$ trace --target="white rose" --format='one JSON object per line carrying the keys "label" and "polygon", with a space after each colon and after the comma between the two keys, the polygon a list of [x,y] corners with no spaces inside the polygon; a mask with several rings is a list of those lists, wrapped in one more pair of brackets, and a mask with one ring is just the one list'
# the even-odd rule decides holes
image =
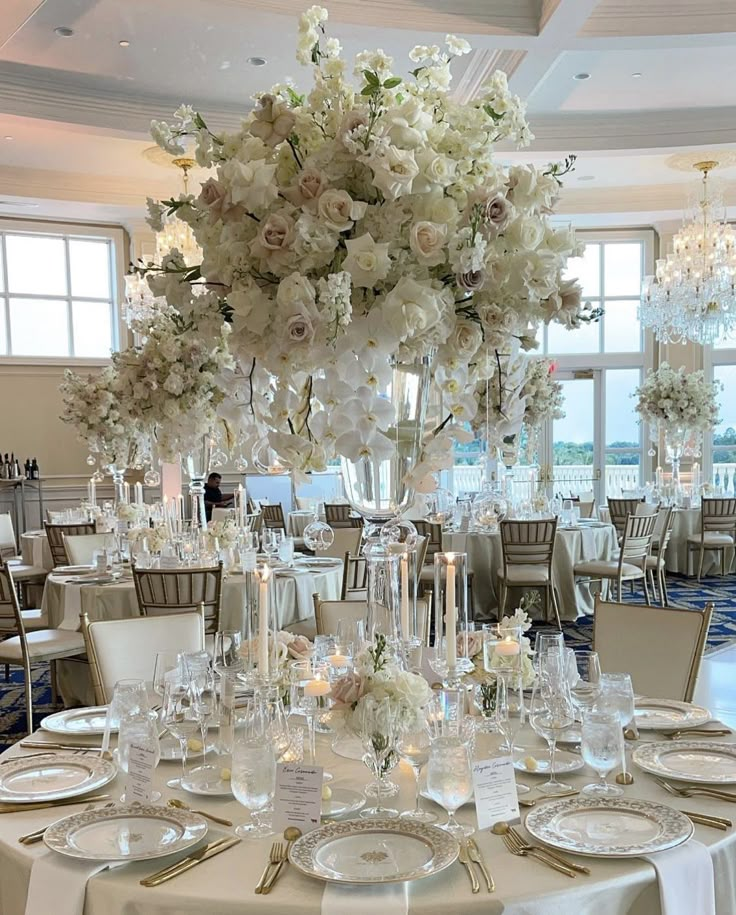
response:
{"label": "white rose", "polygon": [[341,232],[349,230],[357,219],[362,218],[367,207],[366,203],[353,201],[349,194],[344,190],[326,189],[319,198],[317,208],[318,218],[329,228],[337,232]]}
{"label": "white rose", "polygon": [[307,307],[314,306],[316,295],[315,289],[309,279],[298,273],[294,273],[281,280],[276,296],[277,303],[286,312]]}
{"label": "white rose", "polygon": [[418,335],[430,329],[437,324],[441,316],[438,292],[429,285],[420,283],[410,277],[403,277],[385,298],[382,310],[391,329],[402,340]]}
{"label": "white rose", "polygon": [[409,244],[420,263],[426,266],[433,266],[443,263],[446,257],[445,246],[447,239],[447,226],[427,221],[418,221],[412,225],[409,235]]}
{"label": "white rose", "polygon": [[417,708],[426,705],[431,697],[432,691],[427,681],[419,675],[404,671],[400,671],[395,677],[393,682],[396,692],[400,698],[404,700],[411,706]]}
{"label": "white rose", "polygon": [[416,160],[420,175],[413,188],[414,192],[425,192],[435,187],[447,187],[455,180],[456,172],[456,163],[448,157],[437,153],[431,149],[423,149],[416,153]]}
{"label": "white rose", "polygon": [[368,232],[356,239],[346,240],[346,246],[348,254],[343,264],[343,269],[351,275],[353,285],[359,287],[372,288],[377,282],[386,278],[391,266],[391,261],[388,253],[389,243],[377,244]]}
{"label": "white rose", "polygon": [[506,237],[523,250],[534,251],[540,244],[544,237],[545,226],[541,220],[532,216],[527,217],[521,217],[513,222],[506,232]]}
{"label": "white rose", "polygon": [[481,344],[483,339],[481,328],[475,323],[464,321],[458,321],[447,343],[454,351],[461,360],[466,361],[474,356]]}
{"label": "white rose", "polygon": [[370,164],[373,171],[375,187],[381,191],[387,199],[396,199],[405,194],[411,193],[413,180],[418,173],[418,167],[412,150],[403,150],[390,145],[385,152],[371,159]]}

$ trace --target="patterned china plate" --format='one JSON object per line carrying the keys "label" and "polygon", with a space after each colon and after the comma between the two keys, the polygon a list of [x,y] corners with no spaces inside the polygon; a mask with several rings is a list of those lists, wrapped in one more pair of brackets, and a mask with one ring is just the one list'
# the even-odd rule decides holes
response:
{"label": "patterned china plate", "polygon": [[711,720],[711,713],[705,708],[683,702],[672,700],[637,697],[635,701],[635,721],[639,730],[651,730],[674,729],[686,727],[697,727]]}
{"label": "patterned china plate", "polygon": [[736,744],[720,744],[698,741],[687,742],[679,740],[675,742],[646,743],[640,746],[633,752],[632,759],[640,768],[649,773],[664,778],[706,784],[736,784]]}
{"label": "patterned china plate", "polygon": [[684,843],[693,835],[694,826],[687,816],[667,806],[644,800],[625,798],[570,798],[544,804],[529,813],[524,824],[533,837],[550,846],[580,855],[608,857],[631,857],[665,850]]}
{"label": "patterned china plate", "polygon": [[335,568],[343,565],[342,561],[338,559],[326,557],[311,557],[295,561],[294,565],[298,567],[311,568]]}
{"label": "patterned china plate", "polygon": [[164,807],[133,804],[82,812],[65,818],[50,826],[44,834],[44,842],[51,849],[63,855],[93,861],[117,862],[154,859],[186,849],[203,839],[208,829],[205,819],[190,811]]}
{"label": "patterned china plate", "polygon": [[[41,722],[41,727],[46,731],[67,736],[71,735],[80,736],[91,736],[104,734],[107,709],[107,705],[98,707],[76,708],[58,712],[44,718]],[[110,732],[117,733],[118,727],[112,726]]]}
{"label": "patterned china plate", "polygon": [[114,779],[117,774],[117,767],[111,762],[91,755],[79,756],[60,756],[20,759],[6,763],[0,771],[0,803],[35,803],[76,797],[97,789]]}
{"label": "patterned china plate", "polygon": [[452,864],[458,857],[459,849],[457,841],[445,831],[430,825],[409,823],[402,820],[350,820],[345,822],[328,824],[310,832],[296,841],[290,851],[289,857],[292,864],[306,875],[328,882],[344,884],[385,884],[419,879],[437,873]]}
{"label": "patterned china plate", "polygon": [[[527,774],[549,776],[550,772],[550,751],[546,748],[537,748],[527,751],[518,750],[515,756],[513,765],[516,770]],[[584,764],[581,756],[567,751],[558,749],[555,755],[555,771],[557,775],[573,772],[583,768]]]}

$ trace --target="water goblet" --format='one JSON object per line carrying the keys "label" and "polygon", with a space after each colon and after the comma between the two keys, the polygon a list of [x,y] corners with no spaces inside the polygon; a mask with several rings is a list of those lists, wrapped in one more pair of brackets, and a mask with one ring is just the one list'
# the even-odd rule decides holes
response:
{"label": "water goblet", "polygon": [[623,795],[623,790],[615,785],[608,784],[606,780],[607,776],[622,758],[624,753],[623,735],[618,714],[614,712],[607,713],[603,712],[588,711],[584,713],[581,732],[581,749],[582,757],[586,764],[595,770],[600,782],[587,785],[581,790],[583,794],[595,797],[613,797]]}
{"label": "water goblet", "polygon": [[598,654],[594,651],[580,651],[576,652],[571,649],[565,649],[566,673],[572,701],[578,713],[577,717],[581,720],[584,713],[592,709],[601,692],[601,672]]}
{"label": "water goblet", "polygon": [[566,793],[571,790],[570,786],[557,781],[555,766],[557,741],[562,734],[574,721],[574,712],[571,700],[565,690],[559,690],[541,681],[535,688],[531,703],[529,718],[532,729],[548,743],[550,757],[550,779],[538,788],[541,793],[553,796]]}
{"label": "water goblet", "polygon": [[473,783],[470,757],[467,746],[458,738],[442,737],[432,741],[427,768],[427,794],[437,803],[445,809],[448,815],[447,822],[439,825],[460,841],[469,836],[475,831],[473,827],[458,823],[455,817],[456,811],[473,796]]}
{"label": "water goblet", "polygon": [[295,546],[293,537],[283,536],[279,543],[278,554],[279,560],[289,566],[293,565],[294,559],[294,554]]}
{"label": "water goblet", "polygon": [[[155,712],[124,715],[120,722],[116,754],[118,768],[127,775],[130,749],[132,744],[142,747],[153,752],[154,768],[159,765],[160,753],[158,718]],[[155,791],[151,795],[150,802],[155,802],[161,799],[161,792]],[[122,804],[126,802],[125,791],[120,799]]]}
{"label": "water goblet", "polygon": [[[626,673],[606,673],[601,675],[601,694],[593,709],[602,711],[610,710],[618,714],[621,729],[626,728],[634,718],[635,712],[635,706],[633,686],[630,675]],[[619,778],[623,784],[630,784],[633,779],[627,772],[625,751],[622,755],[622,773]]]}
{"label": "water goblet", "polygon": [[233,745],[231,779],[232,790],[235,797],[251,814],[251,822],[237,826],[234,833],[241,838],[261,838],[273,835],[273,829],[268,816],[268,810],[271,805],[275,788],[276,758],[271,739],[265,736],[257,737],[244,734],[236,737]]}

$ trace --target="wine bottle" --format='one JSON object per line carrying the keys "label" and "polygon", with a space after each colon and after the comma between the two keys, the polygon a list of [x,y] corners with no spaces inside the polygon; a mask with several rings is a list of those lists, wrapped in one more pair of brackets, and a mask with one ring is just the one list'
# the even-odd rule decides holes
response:
{"label": "wine bottle", "polygon": [[19,462],[17,458],[15,458],[13,467],[14,477],[17,479],[21,479],[22,475]]}
{"label": "wine bottle", "polygon": [[27,458],[24,467],[25,477],[28,481],[32,478],[31,469],[31,463],[30,458]]}
{"label": "wine bottle", "polygon": [[31,470],[31,477],[34,481],[40,479],[40,469],[37,462],[37,459],[34,457],[32,461]]}

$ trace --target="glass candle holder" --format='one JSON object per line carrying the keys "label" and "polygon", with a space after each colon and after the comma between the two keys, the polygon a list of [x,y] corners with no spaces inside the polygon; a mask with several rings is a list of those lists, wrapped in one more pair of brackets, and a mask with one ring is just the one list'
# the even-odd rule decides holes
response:
{"label": "glass candle holder", "polygon": [[501,670],[517,675],[521,672],[521,659],[522,655],[521,642],[523,631],[521,627],[494,623],[492,624],[484,624],[482,628],[483,652],[483,665],[485,670],[492,675]]}
{"label": "glass candle holder", "polygon": [[461,674],[472,670],[473,665],[468,656],[467,554],[454,552],[437,552],[434,558],[435,649],[437,659],[444,658],[447,672],[445,678],[448,685],[453,686],[458,685]]}
{"label": "glass candle holder", "polygon": [[367,627],[367,637],[370,642],[374,642],[377,634],[384,634],[389,644],[398,645],[402,640],[400,605],[400,564],[401,554],[393,551],[379,542],[374,542],[367,547],[365,551],[367,566],[367,599],[368,604]]}
{"label": "glass candle holder", "polygon": [[273,569],[266,563],[258,565],[254,573],[255,594],[253,602],[252,627],[253,636],[250,643],[256,645],[255,674],[259,682],[269,682],[278,676],[278,646],[276,635],[278,629],[276,617],[276,607]]}

